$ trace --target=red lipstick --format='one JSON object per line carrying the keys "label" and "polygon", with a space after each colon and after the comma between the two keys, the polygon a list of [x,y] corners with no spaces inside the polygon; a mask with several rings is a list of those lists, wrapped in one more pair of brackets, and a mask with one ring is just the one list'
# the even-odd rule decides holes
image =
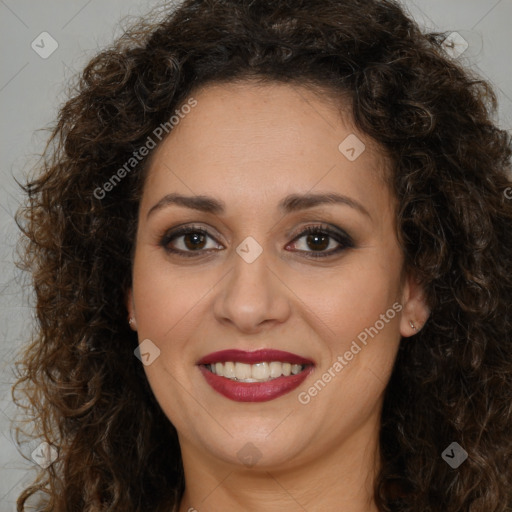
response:
{"label": "red lipstick", "polygon": [[[289,352],[265,349],[249,352],[234,349],[211,353],[200,359],[197,364],[207,383],[216,391],[225,397],[234,401],[243,402],[262,402],[272,400],[290,392],[298,387],[309,375],[313,371],[314,363],[310,360]],[[284,363],[298,364],[306,367],[298,373],[287,376],[282,376],[263,382],[242,382],[218,375],[212,372],[206,365],[228,362],[238,362],[248,364],[253,364],[273,361]]]}

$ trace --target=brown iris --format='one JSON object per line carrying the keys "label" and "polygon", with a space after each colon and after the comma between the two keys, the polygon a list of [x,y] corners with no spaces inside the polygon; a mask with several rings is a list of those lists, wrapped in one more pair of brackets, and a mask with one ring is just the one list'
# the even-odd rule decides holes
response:
{"label": "brown iris", "polygon": [[327,248],[329,244],[329,236],[324,235],[320,234],[309,234],[307,237],[307,243],[309,247],[315,250],[319,250],[321,251]]}
{"label": "brown iris", "polygon": [[204,234],[198,233],[190,233],[183,236],[184,242],[187,249],[191,250],[202,249],[205,243],[206,237]]}

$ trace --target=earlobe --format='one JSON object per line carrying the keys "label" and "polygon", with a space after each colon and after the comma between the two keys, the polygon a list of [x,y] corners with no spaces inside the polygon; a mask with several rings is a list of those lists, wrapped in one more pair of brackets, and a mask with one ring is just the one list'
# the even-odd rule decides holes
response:
{"label": "earlobe", "polygon": [[133,295],[132,289],[130,288],[126,294],[125,300],[125,304],[128,312],[128,322],[132,330],[136,331],[137,329],[134,304]]}
{"label": "earlobe", "polygon": [[424,289],[422,285],[413,275],[409,275],[406,280],[404,287],[402,299],[403,309],[400,324],[400,333],[402,337],[410,337],[419,332],[425,324],[430,314],[430,310],[426,302]]}

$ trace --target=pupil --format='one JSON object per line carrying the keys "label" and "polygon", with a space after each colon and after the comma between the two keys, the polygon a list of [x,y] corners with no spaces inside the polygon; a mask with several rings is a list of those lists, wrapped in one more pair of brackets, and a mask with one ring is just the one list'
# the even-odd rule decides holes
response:
{"label": "pupil", "polygon": [[[192,234],[187,234],[184,238],[186,247],[189,249],[193,249],[202,248],[202,247],[203,246],[199,247],[199,244],[204,244],[204,235],[196,233]],[[191,241],[189,240],[193,240],[191,244],[187,242]]]}
{"label": "pupil", "polygon": [[[327,248],[329,243],[328,240],[329,237],[322,235],[315,234],[313,235],[308,235],[307,242],[308,244],[312,244],[311,248],[314,249],[322,250]],[[320,247],[318,244],[319,240],[322,240],[321,245]],[[316,248],[315,246],[316,243]]]}

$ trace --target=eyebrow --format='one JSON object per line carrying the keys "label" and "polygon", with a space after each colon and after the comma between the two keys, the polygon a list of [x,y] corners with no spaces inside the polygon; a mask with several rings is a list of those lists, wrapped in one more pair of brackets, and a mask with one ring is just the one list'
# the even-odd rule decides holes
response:
{"label": "eyebrow", "polygon": [[[292,194],[285,197],[279,204],[279,210],[284,213],[288,213],[326,204],[339,204],[348,206],[371,218],[371,216],[367,209],[359,202],[347,196],[335,193],[323,193],[319,194]],[[147,214],[147,218],[157,211],[171,205],[176,205],[208,213],[219,215],[225,212],[225,203],[212,197],[203,195],[191,196],[186,196],[175,193],[171,193],[166,195],[150,208]]]}

